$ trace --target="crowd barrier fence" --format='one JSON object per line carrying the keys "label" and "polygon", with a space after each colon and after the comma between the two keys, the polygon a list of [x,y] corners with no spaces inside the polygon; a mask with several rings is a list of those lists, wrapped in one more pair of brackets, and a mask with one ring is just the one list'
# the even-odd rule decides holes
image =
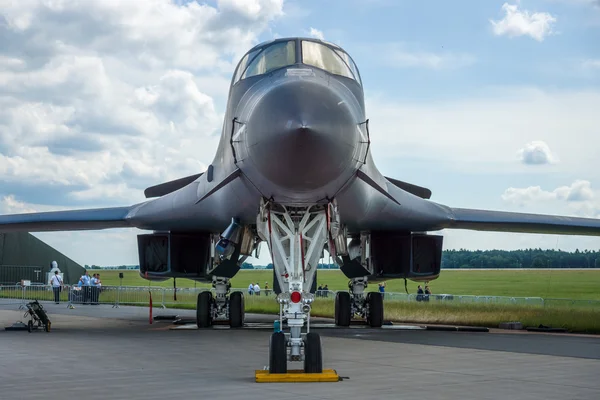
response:
{"label": "crowd barrier fence", "polygon": [[[99,287],[83,286],[64,286],[59,294],[59,301],[71,307],[78,304],[107,304],[117,307],[121,305],[149,305],[151,298],[153,306],[165,308],[177,305],[196,305],[198,293],[212,289],[206,288],[180,288],[120,286],[103,286]],[[384,297],[384,302],[412,302],[458,304],[479,304],[522,305],[544,307],[600,307],[600,301],[594,300],[557,299],[536,297],[483,296],[477,295],[433,294],[428,295],[410,294],[394,292],[385,292]],[[27,303],[35,300],[52,302],[56,300],[53,288],[47,285],[35,285],[25,286],[17,285],[0,285],[0,305],[17,305],[23,309]],[[275,298],[275,293],[270,289],[263,289],[258,293],[250,294],[247,288],[232,288],[231,291],[242,291],[248,299],[262,297]],[[329,290],[325,291],[321,290],[315,293],[315,301],[331,300],[335,298],[336,292]]]}

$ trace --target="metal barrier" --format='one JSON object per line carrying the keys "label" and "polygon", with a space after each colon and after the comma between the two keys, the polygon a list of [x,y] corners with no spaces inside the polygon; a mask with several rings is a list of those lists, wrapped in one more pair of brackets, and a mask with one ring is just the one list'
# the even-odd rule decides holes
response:
{"label": "metal barrier", "polygon": [[5,305],[10,305],[14,304],[19,305],[23,304],[23,300],[25,296],[26,287],[22,287],[21,285],[2,285],[0,288],[0,304]]}
{"label": "metal barrier", "polygon": [[[212,290],[208,288],[182,288],[111,286],[94,287],[90,286],[64,286],[59,295],[60,302],[71,307],[80,304],[107,304],[117,307],[121,305],[148,305],[151,297],[154,308],[181,305],[195,306],[199,292]],[[385,292],[384,297],[384,302],[413,302],[426,303],[471,304],[522,305],[544,307],[593,307],[600,308],[600,301],[596,300],[546,299],[539,297],[476,296],[472,295],[463,295],[441,294],[422,295],[390,292]],[[53,287],[46,285],[33,285],[29,286],[13,285],[0,285],[0,305],[18,305],[23,308],[27,303],[33,300],[55,302]],[[246,289],[232,288],[231,291],[242,291],[248,300],[276,297],[272,289],[263,290],[259,293],[250,295]],[[335,300],[336,291],[319,291],[315,297],[315,301]]]}

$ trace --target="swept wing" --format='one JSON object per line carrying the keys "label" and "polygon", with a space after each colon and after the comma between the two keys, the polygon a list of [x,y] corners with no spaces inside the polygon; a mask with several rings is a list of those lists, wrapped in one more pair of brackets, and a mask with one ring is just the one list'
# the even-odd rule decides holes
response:
{"label": "swept wing", "polygon": [[101,229],[131,227],[130,221],[128,216],[135,206],[121,207],[94,209],[90,209],[59,211],[35,213],[4,215],[0,215],[0,232],[7,232],[24,231],[31,232],[54,231],[93,230]]}
{"label": "swept wing", "polygon": [[442,227],[452,229],[463,229],[483,231],[514,232],[552,234],[577,235],[600,236],[600,219],[522,213],[472,209],[456,208],[449,208],[449,216],[448,220]]}

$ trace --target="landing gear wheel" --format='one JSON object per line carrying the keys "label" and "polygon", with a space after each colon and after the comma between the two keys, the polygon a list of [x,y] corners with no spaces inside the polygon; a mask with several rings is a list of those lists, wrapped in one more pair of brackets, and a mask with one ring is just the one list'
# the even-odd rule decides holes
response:
{"label": "landing gear wheel", "polygon": [[30,319],[30,321],[28,321],[28,332],[31,333],[33,329],[33,323]]}
{"label": "landing gear wheel", "polygon": [[351,305],[350,294],[347,292],[337,292],[335,300],[335,322],[336,326],[346,327],[350,326],[351,318]]}
{"label": "landing gear wheel", "polygon": [[244,300],[242,292],[239,291],[231,293],[229,300],[229,306],[230,328],[238,328],[243,327],[244,323]]}
{"label": "landing gear wheel", "polygon": [[211,307],[213,302],[212,293],[208,291],[203,292],[199,293],[197,303],[197,322],[198,328],[211,327],[212,323]]}
{"label": "landing gear wheel", "polygon": [[374,328],[380,328],[383,324],[383,297],[381,293],[375,292],[371,292],[368,297],[368,305],[369,309],[368,320],[369,325]]}
{"label": "landing gear wheel", "polygon": [[320,338],[318,334],[313,332],[309,332],[306,336],[304,346],[305,344],[304,372],[307,373],[322,373],[323,368],[322,355],[322,350]]}
{"label": "landing gear wheel", "polygon": [[286,349],[285,336],[283,332],[276,332],[271,335],[270,341],[269,352],[269,373],[287,373],[287,353]]}

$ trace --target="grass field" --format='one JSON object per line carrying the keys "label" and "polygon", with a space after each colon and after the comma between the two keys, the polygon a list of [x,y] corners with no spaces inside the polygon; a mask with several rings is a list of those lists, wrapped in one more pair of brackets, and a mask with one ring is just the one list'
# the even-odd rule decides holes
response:
{"label": "grass field", "polygon": [[[497,327],[501,322],[514,321],[520,321],[525,327],[542,325],[567,329],[572,332],[585,333],[600,333],[600,309],[596,307],[592,308],[581,307],[557,306],[547,307],[516,305],[425,303],[393,301],[386,301],[384,309],[385,319],[397,322],[432,324],[449,324],[490,327]],[[275,314],[279,312],[278,306],[272,298],[258,298],[254,296],[245,296],[247,312],[271,314]],[[311,315],[316,316],[333,318],[334,304],[333,299],[317,299],[313,305]],[[195,309],[195,305],[183,305],[183,308]]]}
{"label": "grass field", "polygon": [[[439,294],[529,297],[558,298],[596,300],[600,300],[600,270],[576,270],[572,271],[560,270],[486,270],[482,271],[472,270],[443,270],[439,279],[432,281],[429,285],[433,292]],[[106,286],[119,285],[119,271],[124,273],[123,286],[148,286],[173,287],[173,279],[162,282],[150,282],[140,277],[137,271],[100,270],[102,282]],[[232,280],[232,288],[246,288],[252,282],[258,282],[262,289],[267,281],[272,288],[273,280],[272,271],[241,270]],[[318,284],[327,284],[330,290],[347,290],[348,279],[339,271],[318,270],[317,275]],[[404,280],[391,280],[386,282],[386,291],[405,293]],[[183,279],[177,279],[177,287],[209,287],[210,285]],[[408,293],[416,293],[417,284],[408,280]],[[377,290],[377,284],[371,284],[367,290]]]}
{"label": "grass field", "polygon": [[[430,283],[433,292],[439,294],[523,297],[543,297],[545,305],[501,304],[462,304],[458,301],[418,303],[386,299],[385,318],[396,322],[415,323],[432,323],[497,327],[500,322],[519,321],[526,326],[542,325],[565,328],[573,332],[600,333],[600,308],[596,302],[586,302],[581,300],[600,300],[600,270],[571,271],[559,270],[484,270],[443,271],[440,278]],[[173,288],[173,279],[162,282],[150,282],[141,278],[137,271],[100,270],[103,285],[106,289],[101,296],[102,303],[115,302],[118,293],[120,304],[149,305],[149,288],[153,288],[153,302],[156,307],[164,301],[166,307],[196,309],[196,291],[182,289],[177,294],[177,302],[173,297],[173,293],[159,290],[163,287]],[[245,289],[252,282],[258,282],[263,287],[266,281],[272,289],[272,271],[247,271],[240,271],[232,281],[233,288]],[[278,313],[278,306],[273,297],[263,296],[245,296],[246,311],[254,313]],[[330,290],[347,290],[347,280],[340,271],[318,271],[318,284],[328,284]],[[334,307],[333,297],[316,299],[313,305],[312,316],[333,317]],[[386,292],[404,293],[404,280],[386,281]],[[178,279],[177,288],[208,288],[209,284],[201,284],[190,280]],[[13,287],[0,291],[0,298],[19,298],[21,292]],[[138,286],[139,290],[131,288],[120,291],[106,287],[119,285],[118,272],[124,272],[123,286]],[[34,293],[34,297],[40,300],[52,300],[52,291],[42,289]],[[410,293],[415,293],[417,284],[409,281],[408,288]],[[575,302],[551,301],[551,298],[580,300]],[[67,301],[67,290],[61,294],[62,301]],[[378,285],[372,284],[368,289],[376,290]]]}

